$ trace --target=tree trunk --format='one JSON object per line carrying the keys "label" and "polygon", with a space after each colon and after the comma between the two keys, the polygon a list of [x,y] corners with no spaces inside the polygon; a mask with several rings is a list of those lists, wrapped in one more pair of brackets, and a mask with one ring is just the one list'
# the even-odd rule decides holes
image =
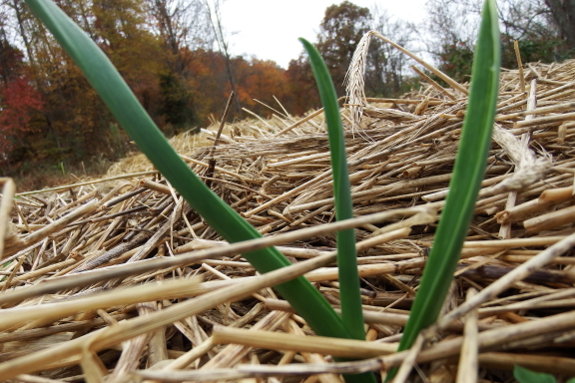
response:
{"label": "tree trunk", "polygon": [[575,0],[545,0],[545,2],[552,14],[554,20],[560,30],[561,37],[565,39],[570,49],[575,49]]}

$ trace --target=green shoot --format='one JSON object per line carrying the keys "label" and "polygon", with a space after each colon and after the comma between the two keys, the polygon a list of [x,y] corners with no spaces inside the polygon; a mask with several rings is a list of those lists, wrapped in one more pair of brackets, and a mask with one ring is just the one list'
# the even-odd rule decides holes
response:
{"label": "green shoot", "polygon": [[[335,207],[337,220],[341,220],[353,218],[353,209],[345,145],[345,141],[340,113],[334,86],[326,65],[316,48],[304,38],[300,39],[309,56],[310,63],[317,83],[327,122],[334,190]],[[355,233],[353,229],[337,232],[337,260],[339,276],[341,309],[343,323],[354,339],[365,340],[364,326],[355,241]],[[346,375],[346,380],[363,378],[367,381],[375,382],[374,374],[368,373],[360,376],[351,377]]]}
{"label": "green shoot", "polygon": [[404,350],[410,347],[421,330],[427,327],[436,321],[448,291],[472,217],[477,197],[484,174],[489,149],[497,99],[500,61],[500,47],[497,11],[495,0],[485,0],[481,25],[473,64],[469,102],[462,130],[461,140],[456,159],[445,207],[443,211],[430,255],[400,344],[399,350]]}
{"label": "green shoot", "polygon": [[[333,179],[336,216],[338,220],[353,218],[353,210],[343,130],[335,89],[326,65],[316,48],[305,39],[300,38],[309,56],[311,66],[317,83],[327,122]],[[353,229],[341,231],[337,233],[338,264],[342,318],[345,325],[355,339],[365,339],[357,262],[357,255],[355,245],[355,234]]]}

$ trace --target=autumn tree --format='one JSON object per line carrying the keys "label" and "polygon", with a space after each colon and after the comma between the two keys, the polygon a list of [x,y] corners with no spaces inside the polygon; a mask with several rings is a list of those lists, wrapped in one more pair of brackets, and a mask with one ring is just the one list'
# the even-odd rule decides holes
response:
{"label": "autumn tree", "polygon": [[23,60],[24,56],[22,52],[8,42],[5,26],[0,26],[0,153],[0,163],[13,163],[23,159],[21,155],[25,139],[26,134],[33,129],[31,123],[32,119],[37,117],[44,109],[44,104],[41,96],[30,83],[29,68]]}
{"label": "autumn tree", "polygon": [[[326,9],[324,17],[320,25],[320,31],[317,37],[318,41],[316,45],[327,66],[335,86],[337,95],[341,96],[345,95],[344,79],[357,45],[365,33],[371,29],[371,15],[369,9],[360,7],[348,1],[344,1],[340,4],[330,6]],[[306,54],[302,51],[299,58],[290,61],[286,74],[289,81],[291,97],[287,103],[292,114],[300,115],[310,110],[321,106],[315,80]]]}
{"label": "autumn tree", "polygon": [[208,10],[203,0],[147,0],[148,6],[153,17],[154,21],[152,29],[159,37],[163,46],[162,52],[165,68],[160,75],[160,97],[159,112],[164,122],[176,131],[187,128],[192,124],[197,123],[200,117],[195,113],[193,94],[187,84],[195,75],[190,69],[190,56],[188,52],[198,50],[207,51],[213,46],[214,39]]}
{"label": "autumn tree", "polygon": [[[289,103],[291,99],[289,81],[285,70],[281,68],[273,61],[253,59],[247,60],[242,56],[231,57],[230,63],[234,73],[237,96],[244,107],[254,113],[264,116],[269,116],[272,112],[255,100],[271,105],[276,104],[274,97],[283,102]],[[232,89],[226,71],[226,57],[219,52],[198,50],[186,52],[189,56],[189,70],[196,75],[188,81],[188,86],[192,93],[194,100],[194,111],[202,124],[208,124],[210,115],[217,116],[221,115],[223,108]],[[230,119],[245,118],[247,114],[231,109],[230,114]]]}
{"label": "autumn tree", "polygon": [[315,80],[307,56],[301,54],[298,59],[291,60],[285,75],[288,81],[290,93],[290,97],[285,107],[294,115],[302,115],[311,110],[321,107],[321,103]]}
{"label": "autumn tree", "polygon": [[269,116],[272,111],[262,104],[278,107],[274,97],[281,102],[286,101],[290,96],[289,91],[288,80],[285,74],[285,70],[278,66],[274,61],[253,59],[248,61],[242,58],[236,58],[237,64],[236,75],[240,102],[250,111],[263,116]]}
{"label": "autumn tree", "polygon": [[[19,157],[25,157],[29,160],[36,160],[37,156],[33,153],[37,147],[44,152],[50,150],[57,155],[62,151],[61,136],[56,126],[52,124],[54,113],[47,96],[58,96],[57,92],[50,91],[46,85],[53,85],[57,83],[57,79],[47,82],[46,73],[57,73],[57,64],[49,59],[50,54],[55,52],[46,48],[48,39],[47,32],[44,28],[31,13],[25,3],[20,0],[10,0],[0,4],[1,14],[7,17],[12,21],[8,24],[11,28],[11,35],[16,37],[19,46],[24,46],[25,57],[23,60],[27,63],[29,79],[33,84],[35,89],[40,95],[45,105],[42,114],[43,119],[35,121],[36,129],[27,129],[19,143],[18,149]],[[57,104],[62,106],[64,101],[60,99]]]}
{"label": "autumn tree", "polygon": [[141,0],[94,0],[93,11],[95,18],[94,26],[96,39],[100,46],[106,53],[148,111],[154,115],[154,95],[158,93],[159,81],[157,74],[162,70],[162,63],[157,54],[160,50],[160,41],[147,29],[145,3]]}
{"label": "autumn tree", "polygon": [[317,48],[327,65],[333,80],[338,96],[345,95],[344,78],[358,43],[364,34],[370,30],[372,18],[369,9],[358,6],[348,1],[341,2],[341,4],[329,6],[325,11],[325,15],[320,25],[320,31],[318,38]]}
{"label": "autumn tree", "polygon": [[[44,105],[41,112],[28,116],[33,129],[27,129],[21,147],[30,161],[52,162],[62,162],[68,166],[98,153],[113,159],[122,154],[120,142],[128,138],[117,132],[114,120],[100,99],[77,67],[41,23],[30,12],[23,1],[10,0],[2,4],[11,16],[11,35],[16,37],[26,53],[27,81],[20,81],[19,89],[31,95],[38,94]],[[112,60],[152,116],[158,120],[157,103],[161,65],[157,52],[160,48],[159,40],[150,32],[143,0],[60,0],[56,3],[94,39]]]}
{"label": "autumn tree", "polygon": [[[402,20],[392,18],[383,9],[376,7],[371,9],[359,7],[347,1],[338,5],[333,5],[327,8],[320,29],[317,46],[330,71],[338,96],[345,95],[344,80],[354,53],[361,38],[370,30],[375,30],[397,43],[411,50],[415,26]],[[366,95],[374,97],[394,97],[406,91],[410,73],[408,57],[390,45],[373,38],[368,52],[365,73]],[[320,106],[314,78],[306,55],[302,55],[297,59],[290,62],[286,75],[290,79],[292,99],[289,104],[294,114],[300,114]]]}
{"label": "autumn tree", "polygon": [[220,110],[225,103],[225,96],[222,95],[227,80],[225,73],[225,66],[221,53],[210,50],[199,49],[194,51],[184,49],[183,53],[186,57],[187,64],[186,71],[193,75],[186,79],[186,87],[191,93],[193,101],[193,112],[200,126],[209,122],[208,116],[216,110]]}

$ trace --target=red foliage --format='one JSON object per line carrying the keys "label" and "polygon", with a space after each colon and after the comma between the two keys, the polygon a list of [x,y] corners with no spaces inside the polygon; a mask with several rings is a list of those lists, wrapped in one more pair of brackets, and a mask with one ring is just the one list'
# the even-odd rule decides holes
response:
{"label": "red foliage", "polygon": [[25,76],[21,76],[7,83],[0,91],[0,143],[1,153],[6,154],[11,148],[13,139],[18,137],[23,133],[30,130],[29,123],[32,117],[33,113],[43,110],[44,106],[40,93],[33,87],[29,83]]}

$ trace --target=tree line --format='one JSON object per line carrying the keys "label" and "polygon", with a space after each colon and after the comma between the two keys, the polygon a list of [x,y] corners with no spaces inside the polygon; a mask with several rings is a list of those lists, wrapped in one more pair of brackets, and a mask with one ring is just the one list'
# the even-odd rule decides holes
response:
{"label": "tree line", "polygon": [[[211,17],[219,10],[205,1],[191,0],[57,0],[57,4],[90,36],[109,57],[150,115],[168,136],[183,130],[207,125],[211,117],[220,114],[233,86],[237,88],[238,107],[232,118],[241,116],[240,106],[261,114],[265,113],[263,106],[253,99],[271,103],[273,94],[281,100],[289,93],[284,71],[273,62],[241,57],[230,57],[226,50],[215,48],[219,30]],[[129,147],[128,139],[76,66],[21,0],[11,0],[0,4],[0,161],[8,174],[24,171],[41,163],[70,165],[96,157],[115,159],[125,154]],[[233,68],[232,74],[225,68]]]}
{"label": "tree line", "polygon": [[[148,112],[167,136],[206,125],[213,119],[219,118],[230,92],[234,91],[238,97],[229,119],[245,117],[242,107],[264,117],[273,113],[265,104],[277,107],[277,99],[290,114],[299,115],[320,105],[310,67],[303,53],[284,69],[271,61],[230,55],[219,0],[56,0],[57,4],[102,48],[118,69]],[[7,0],[0,4],[0,163],[8,176],[22,173],[41,164],[71,164],[103,157],[113,160],[127,153],[129,141],[75,65],[21,0]],[[411,50],[430,54],[439,67],[461,82],[469,75],[480,0],[428,0],[428,17],[422,26],[391,18],[380,8],[365,9],[347,1],[327,7],[316,43],[330,70],[339,96],[344,94],[344,77],[356,46],[364,33],[373,29]],[[508,46],[518,39],[524,61],[555,61],[570,57],[575,47],[575,0],[503,0],[500,4],[504,66],[514,67],[514,52]],[[367,96],[394,97],[417,85],[419,80],[409,68],[411,63],[405,56],[391,47],[375,41],[369,47],[366,76],[366,92]]]}

